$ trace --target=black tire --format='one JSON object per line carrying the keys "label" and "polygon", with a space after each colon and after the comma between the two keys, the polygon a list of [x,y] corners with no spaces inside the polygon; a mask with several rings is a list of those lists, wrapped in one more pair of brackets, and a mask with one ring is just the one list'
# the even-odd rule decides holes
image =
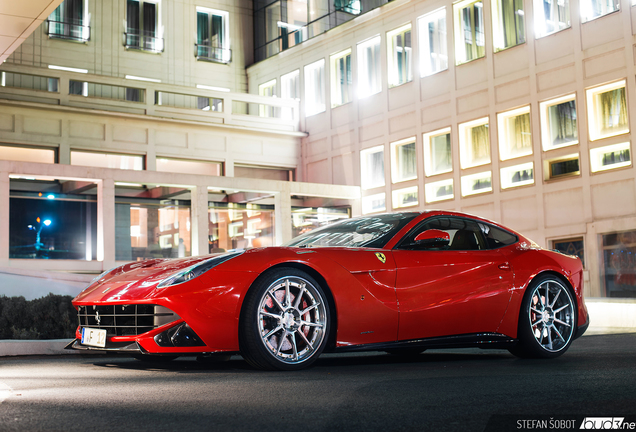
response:
{"label": "black tire", "polygon": [[414,348],[402,348],[388,349],[384,351],[391,355],[403,357],[415,357],[427,350],[423,348],[412,347]]}
{"label": "black tire", "polygon": [[568,349],[574,338],[577,320],[577,310],[575,296],[567,284],[560,278],[552,274],[539,276],[531,282],[525,293],[520,310],[518,329],[518,344],[508,350],[514,355],[524,358],[554,358],[560,356]]}
{"label": "black tire", "polygon": [[331,320],[329,303],[322,287],[308,274],[298,269],[285,267],[276,269],[262,275],[250,289],[243,304],[239,337],[241,354],[249,364],[256,368],[266,370],[297,370],[307,367],[317,360],[327,344]]}
{"label": "black tire", "polygon": [[169,362],[177,358],[178,358],[178,356],[160,355],[140,354],[136,354],[132,356],[137,360],[141,361],[154,363],[158,363]]}

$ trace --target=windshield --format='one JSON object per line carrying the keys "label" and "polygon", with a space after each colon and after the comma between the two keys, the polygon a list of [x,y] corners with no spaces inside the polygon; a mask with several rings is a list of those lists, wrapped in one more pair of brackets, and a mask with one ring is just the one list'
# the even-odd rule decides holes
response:
{"label": "windshield", "polygon": [[360,247],[381,248],[398,232],[407,224],[420,214],[418,213],[395,213],[349,219],[308,232],[293,239],[284,245],[290,247]]}

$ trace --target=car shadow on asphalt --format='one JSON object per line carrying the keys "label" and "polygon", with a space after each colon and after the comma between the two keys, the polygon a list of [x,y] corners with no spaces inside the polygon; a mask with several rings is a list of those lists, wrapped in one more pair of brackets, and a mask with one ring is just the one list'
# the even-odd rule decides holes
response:
{"label": "car shadow on asphalt", "polygon": [[[310,370],[318,368],[342,368],[376,366],[399,368],[405,366],[420,366],[436,367],[441,365],[445,366],[467,362],[473,363],[486,361],[490,362],[513,361],[518,360],[506,351],[500,350],[467,350],[463,352],[459,350],[437,350],[415,355],[394,355],[382,352],[377,352],[324,354],[311,366],[304,370]],[[263,373],[251,367],[240,355],[235,355],[226,361],[198,360],[194,357],[183,357],[170,361],[146,361],[120,356],[109,358],[102,357],[97,361],[91,359],[94,366],[127,370],[144,371],[194,373],[227,372]]]}

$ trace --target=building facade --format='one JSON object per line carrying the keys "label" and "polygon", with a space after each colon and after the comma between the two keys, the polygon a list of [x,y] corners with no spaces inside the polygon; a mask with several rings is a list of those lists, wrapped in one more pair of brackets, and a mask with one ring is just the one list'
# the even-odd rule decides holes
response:
{"label": "building facade", "polygon": [[253,94],[266,85],[269,94],[285,97],[290,94],[290,77],[296,77],[304,130],[309,134],[302,139],[302,166],[305,181],[360,186],[362,190],[362,213],[435,208],[465,211],[498,221],[524,233],[543,246],[579,255],[586,266],[586,295],[594,297],[636,298],[636,203],[635,170],[631,156],[631,132],[636,126],[636,101],[634,43],[636,12],[629,1],[567,0],[414,1],[396,0],[248,67],[248,87]]}

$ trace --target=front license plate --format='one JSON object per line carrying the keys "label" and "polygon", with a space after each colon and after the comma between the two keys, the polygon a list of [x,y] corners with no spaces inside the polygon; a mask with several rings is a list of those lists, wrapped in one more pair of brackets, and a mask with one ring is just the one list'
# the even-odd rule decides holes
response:
{"label": "front license plate", "polygon": [[82,328],[81,340],[81,344],[90,346],[101,347],[105,347],[106,343],[107,331],[104,329]]}

